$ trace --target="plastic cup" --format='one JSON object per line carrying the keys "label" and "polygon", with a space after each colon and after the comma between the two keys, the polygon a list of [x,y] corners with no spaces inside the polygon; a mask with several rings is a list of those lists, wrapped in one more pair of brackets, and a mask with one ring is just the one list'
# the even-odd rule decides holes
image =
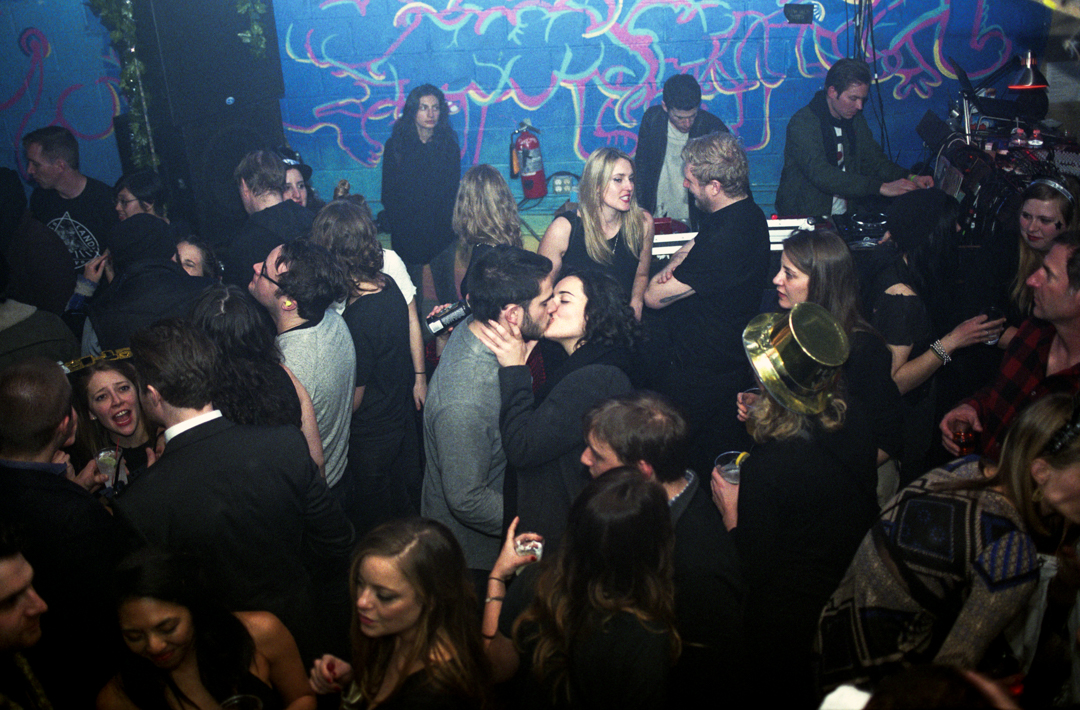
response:
{"label": "plastic cup", "polygon": [[747,452],[735,451],[721,453],[714,461],[714,466],[724,480],[728,483],[734,485],[739,485],[741,474],[741,463]]}
{"label": "plastic cup", "polygon": [[[999,307],[991,306],[982,310],[981,314],[987,316],[987,321],[995,321],[1005,317],[1004,312]],[[1000,338],[1000,334],[994,336],[986,341],[985,342],[986,345],[993,346],[997,344]]]}
{"label": "plastic cup", "polygon": [[102,448],[96,455],[96,458],[99,471],[108,475],[108,479],[105,483],[106,487],[110,487],[115,484],[119,457],[116,447]]}

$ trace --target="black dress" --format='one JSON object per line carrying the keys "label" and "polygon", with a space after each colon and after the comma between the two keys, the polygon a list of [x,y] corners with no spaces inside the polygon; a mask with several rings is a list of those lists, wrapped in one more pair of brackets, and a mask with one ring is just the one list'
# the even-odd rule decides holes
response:
{"label": "black dress", "polygon": [[[397,135],[392,135],[385,145],[382,173],[382,188],[381,197],[384,210],[380,217],[390,231],[392,248],[410,268],[433,263],[436,257],[444,254],[456,239],[451,222],[460,179],[460,149],[452,133],[448,136],[435,135],[426,143],[420,141],[417,131],[411,126]],[[433,271],[433,278],[441,303],[457,301],[453,280],[452,252],[449,261],[449,274],[442,273],[447,264],[438,261],[440,274]]]}
{"label": "black dress", "polygon": [[[912,284],[912,276],[901,260],[897,259],[878,274],[874,283],[874,306],[872,324],[882,335],[889,346],[910,346],[909,359],[917,357],[928,350],[934,339],[931,319],[923,300],[918,296],[892,295],[884,292],[895,284]],[[931,376],[928,380],[902,396],[903,406],[903,453],[901,457],[901,487],[925,473],[927,456],[936,434],[934,410],[936,402],[936,376]]]}
{"label": "black dress", "polygon": [[582,271],[591,270],[599,270],[606,271],[618,281],[626,293],[628,300],[632,294],[633,285],[639,262],[629,249],[622,231],[607,242],[613,251],[612,261],[607,265],[595,261],[589,256],[586,246],[584,227],[581,219],[577,214],[567,213],[560,216],[570,222],[571,231],[566,251],[562,258],[563,270],[567,267]]}
{"label": "black dress", "polygon": [[750,687],[774,687],[778,678],[786,679],[774,698],[777,707],[807,707],[814,694],[811,672],[812,644],[819,613],[844,574],[864,535],[877,519],[876,482],[876,451],[863,418],[852,415],[840,431],[826,432],[817,427],[790,438],[765,442],[754,447],[742,468],[738,505],[738,526],[732,531],[741,560],[748,590],[745,620],[747,645],[746,666]]}

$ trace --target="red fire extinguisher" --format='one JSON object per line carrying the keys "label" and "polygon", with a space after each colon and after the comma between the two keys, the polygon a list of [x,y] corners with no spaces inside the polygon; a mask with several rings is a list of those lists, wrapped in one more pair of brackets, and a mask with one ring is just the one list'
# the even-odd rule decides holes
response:
{"label": "red fire extinguisher", "polygon": [[530,199],[538,199],[547,196],[546,179],[538,137],[539,129],[532,126],[530,121],[526,119],[520,123],[518,127],[511,135],[510,159],[511,167],[511,179],[520,175],[524,197]]}

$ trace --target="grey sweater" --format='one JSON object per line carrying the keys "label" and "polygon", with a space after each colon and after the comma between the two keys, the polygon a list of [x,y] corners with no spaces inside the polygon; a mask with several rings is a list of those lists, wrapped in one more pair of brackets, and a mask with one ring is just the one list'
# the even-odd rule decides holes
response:
{"label": "grey sweater", "polygon": [[500,404],[499,365],[493,353],[476,338],[469,328],[471,318],[454,329],[430,383],[424,414],[424,442],[426,454],[426,468],[422,497],[422,515],[443,522],[461,543],[469,569],[489,570],[497,557],[501,546],[503,507],[503,486],[506,463],[499,426]]}
{"label": "grey sweater", "polygon": [[311,399],[324,452],[326,483],[332,487],[339,482],[345,471],[347,461],[349,432],[356,370],[355,352],[351,336],[341,316],[330,307],[316,326],[306,325],[277,335],[277,343],[283,354],[284,363],[304,386]]}

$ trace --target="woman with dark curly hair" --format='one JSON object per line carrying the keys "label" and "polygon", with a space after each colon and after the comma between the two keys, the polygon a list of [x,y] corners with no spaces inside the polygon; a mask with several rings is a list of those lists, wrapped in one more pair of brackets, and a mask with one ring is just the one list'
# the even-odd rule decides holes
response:
{"label": "woman with dark curly hair", "polygon": [[454,281],[455,237],[451,221],[460,178],[460,147],[449,120],[449,106],[442,91],[430,84],[423,84],[410,91],[399,119],[394,124],[384,150],[381,199],[385,211],[379,216],[390,233],[392,246],[408,266],[410,277],[415,284],[421,285],[423,265],[430,265],[433,281],[440,303],[452,303],[458,300]]}
{"label": "woman with dark curly hair", "polygon": [[190,317],[194,325],[204,331],[217,346],[217,374],[212,397],[213,404],[228,419],[238,424],[267,426],[292,425],[299,427],[304,435],[312,458],[323,472],[324,456],[311,399],[303,385],[283,362],[275,337],[276,330],[265,308],[261,307],[247,292],[234,285],[217,284],[206,289],[195,304]]}
{"label": "woman with dark curly hair", "polygon": [[383,249],[377,238],[377,231],[365,210],[350,199],[333,200],[319,212],[312,226],[312,241],[326,248],[341,266],[347,278],[349,291],[342,316],[352,337],[356,355],[356,374],[349,439],[348,475],[344,506],[359,536],[383,522],[415,513],[408,490],[422,479],[413,395],[414,382],[426,375],[414,369],[410,346],[409,308],[394,280],[383,272]]}
{"label": "woman with dark curly hair", "polygon": [[315,710],[315,696],[307,684],[300,655],[291,633],[274,614],[258,611],[230,613],[203,582],[202,576],[191,558],[146,551],[127,557],[116,572],[115,580],[119,625],[127,648],[118,673],[100,693],[97,700],[97,710],[163,710],[216,707],[232,696],[247,695],[259,698],[265,710]]}
{"label": "woman with dark curly hair", "polygon": [[551,543],[556,542],[565,526],[570,505],[586,484],[579,459],[586,442],[581,425],[584,415],[600,401],[630,391],[630,358],[638,333],[636,320],[622,289],[614,277],[595,269],[567,275],[556,284],[550,307],[551,317],[543,338],[561,346],[569,357],[549,375],[542,389],[534,396],[526,360],[536,342],[524,342],[517,327],[509,332],[496,323],[481,324],[480,339],[497,357],[501,366],[499,375],[502,400],[501,431],[503,447],[509,466],[504,485],[504,516],[507,520],[519,515],[526,529],[540,533]]}
{"label": "woman with dark curly hair", "polygon": [[523,557],[516,552],[516,542],[536,535],[516,535],[512,525],[489,578],[482,630],[497,681],[514,674],[520,662],[525,667],[524,684],[516,708],[593,708],[599,710],[625,710],[666,707],[669,670],[680,654],[681,640],[675,627],[673,568],[674,535],[667,496],[662,486],[633,467],[618,467],[590,482],[573,504],[562,544],[509,587],[505,588]]}

